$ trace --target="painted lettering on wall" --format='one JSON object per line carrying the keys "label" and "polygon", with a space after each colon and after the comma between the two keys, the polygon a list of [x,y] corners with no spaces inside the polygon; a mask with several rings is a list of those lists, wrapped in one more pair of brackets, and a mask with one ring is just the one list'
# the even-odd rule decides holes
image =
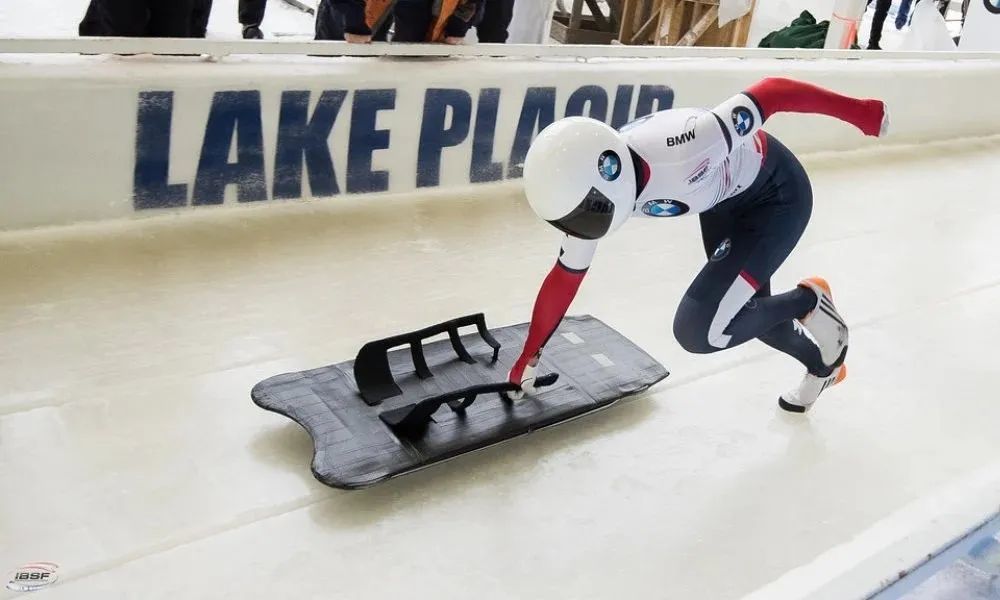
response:
{"label": "painted lettering on wall", "polygon": [[[267,124],[260,90],[218,91],[212,97],[199,148],[172,148],[172,129],[176,115],[174,91],[143,91],[138,97],[133,188],[134,208],[140,210],[224,203],[227,189],[238,202],[336,196],[341,193],[364,193],[388,191],[393,178],[415,176],[414,187],[439,186],[444,168],[455,168],[460,157],[461,172],[470,184],[521,177],[524,159],[535,135],[558,117],[584,115],[621,127],[629,121],[672,106],[674,92],[665,85],[621,85],[609,87],[594,84],[576,88],[559,104],[556,87],[528,87],[514,97],[497,87],[477,89],[426,88],[419,111],[413,116],[418,136],[395,133],[385,124],[393,113],[413,108],[397,106],[397,89],[322,90],[289,90],[281,93],[276,124]],[[171,181],[171,162],[197,155],[197,163],[190,181]],[[390,149],[401,144],[416,144],[416,165],[389,164]],[[339,119],[348,135],[335,139],[333,133]],[[266,127],[276,127],[273,138],[266,136]],[[273,149],[264,140],[273,139]]]}

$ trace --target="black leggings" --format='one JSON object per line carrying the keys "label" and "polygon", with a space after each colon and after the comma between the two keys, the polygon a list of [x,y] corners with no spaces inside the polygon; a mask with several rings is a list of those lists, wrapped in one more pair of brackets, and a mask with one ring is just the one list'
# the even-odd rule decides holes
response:
{"label": "black leggings", "polygon": [[480,43],[505,43],[508,37],[508,31],[513,15],[514,0],[485,0],[481,6],[482,14],[476,25],[477,33],[477,38]]}
{"label": "black leggings", "polygon": [[244,26],[260,26],[263,20],[266,8],[266,0],[239,0],[238,5],[238,18],[240,23]]}
{"label": "black leggings", "polygon": [[193,24],[193,14],[196,0],[92,0],[85,17],[80,26],[80,35],[100,35],[130,37],[190,37]]}
{"label": "black leggings", "polygon": [[[884,26],[885,21],[891,6],[891,0],[876,0],[876,8],[873,17],[872,26],[869,37],[868,48],[873,49],[879,47]],[[869,4],[872,2],[869,0]]]}
{"label": "black leggings", "polygon": [[809,221],[812,207],[812,190],[807,174],[792,153],[773,137],[767,136],[767,155],[757,179],[747,190],[700,215],[703,244],[709,260],[688,288],[676,312],[673,330],[678,342],[691,353],[709,353],[736,346],[754,338],[797,359],[813,374],[824,376],[829,370],[822,361],[817,347],[794,322],[814,308],[817,296],[809,289],[798,287],[779,295],[771,295],[770,278],[795,247]]}

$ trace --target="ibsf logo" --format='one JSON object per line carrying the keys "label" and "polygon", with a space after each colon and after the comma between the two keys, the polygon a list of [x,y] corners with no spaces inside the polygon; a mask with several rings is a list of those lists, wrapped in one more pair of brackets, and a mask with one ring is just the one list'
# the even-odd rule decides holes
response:
{"label": "ibsf logo", "polygon": [[15,571],[7,583],[6,588],[13,591],[23,592],[34,591],[48,586],[54,583],[58,578],[56,571],[59,568],[57,564],[49,562],[33,562],[21,566]]}
{"label": "ibsf logo", "polygon": [[710,159],[704,159],[687,178],[687,183],[691,185],[695,184],[702,180],[707,175],[710,164]]}

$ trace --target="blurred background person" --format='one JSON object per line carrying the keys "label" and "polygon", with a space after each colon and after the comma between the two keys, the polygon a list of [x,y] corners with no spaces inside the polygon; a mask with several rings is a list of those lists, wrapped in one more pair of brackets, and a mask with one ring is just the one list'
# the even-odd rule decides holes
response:
{"label": "blurred background person", "polygon": [[[315,40],[337,40],[352,43],[367,43],[373,41],[386,41],[389,30],[392,24],[392,12],[390,2],[375,2],[367,6],[364,0],[320,0],[316,11],[315,32]],[[369,19],[376,25],[376,31],[372,31],[368,24]],[[366,15],[372,13],[371,19]]]}
{"label": "blurred background person", "polygon": [[[875,0],[876,4],[867,50],[882,50],[880,45],[885,21],[892,5],[892,0]],[[896,29],[900,30],[909,25],[912,18],[912,9],[922,0],[901,0],[896,13],[894,24]],[[942,18],[946,18],[949,10],[950,0],[936,0],[936,7]],[[963,6],[967,6],[967,0]],[[963,23],[965,13],[963,11]],[[872,0],[868,2],[869,6]]]}
{"label": "blurred background person", "polygon": [[[876,0],[876,6],[874,14],[867,47],[868,50],[881,50],[880,44],[885,22],[893,0]],[[869,0],[869,6],[872,0]]]}
{"label": "blurred background person", "polygon": [[476,18],[484,16],[481,5],[484,0],[457,0],[457,4],[450,0],[397,0],[393,11],[395,27],[392,41],[414,43],[432,41],[440,41],[450,44],[461,44],[467,32],[475,23]]}
{"label": "blurred background person", "polygon": [[483,0],[480,9],[482,13],[475,26],[477,31],[477,40],[481,43],[506,43],[508,36],[508,30],[513,16],[514,0]]}
{"label": "blurred background person", "polygon": [[195,0],[92,0],[79,28],[80,35],[97,35],[131,37],[163,37],[182,38],[191,37]]}
{"label": "blurred background person", "polygon": [[94,0],[92,0],[89,4],[83,20],[79,24],[78,32],[80,36],[98,36],[111,35],[105,32],[106,24],[103,14],[102,5]]}
{"label": "blurred background person", "polygon": [[266,7],[266,0],[239,0],[238,9],[238,17],[239,21],[242,26],[242,35],[244,39],[263,39],[263,34],[260,27],[263,20]]}
{"label": "blurred background person", "polygon": [[212,5],[212,0],[194,0],[194,4],[192,14],[191,37],[202,38],[206,37],[208,21],[210,16]]}

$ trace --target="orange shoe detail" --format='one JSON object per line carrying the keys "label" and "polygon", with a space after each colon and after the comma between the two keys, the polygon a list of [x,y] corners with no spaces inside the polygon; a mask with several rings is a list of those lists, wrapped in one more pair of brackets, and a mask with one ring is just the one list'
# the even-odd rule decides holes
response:
{"label": "orange shoe detail", "polygon": [[846,379],[848,372],[847,368],[846,363],[840,366],[840,370],[835,379],[833,385],[837,385]]}
{"label": "orange shoe detail", "polygon": [[821,277],[813,277],[807,278],[802,282],[809,282],[823,289],[826,294],[830,298],[831,302],[833,300],[832,293],[831,289],[827,281]]}

